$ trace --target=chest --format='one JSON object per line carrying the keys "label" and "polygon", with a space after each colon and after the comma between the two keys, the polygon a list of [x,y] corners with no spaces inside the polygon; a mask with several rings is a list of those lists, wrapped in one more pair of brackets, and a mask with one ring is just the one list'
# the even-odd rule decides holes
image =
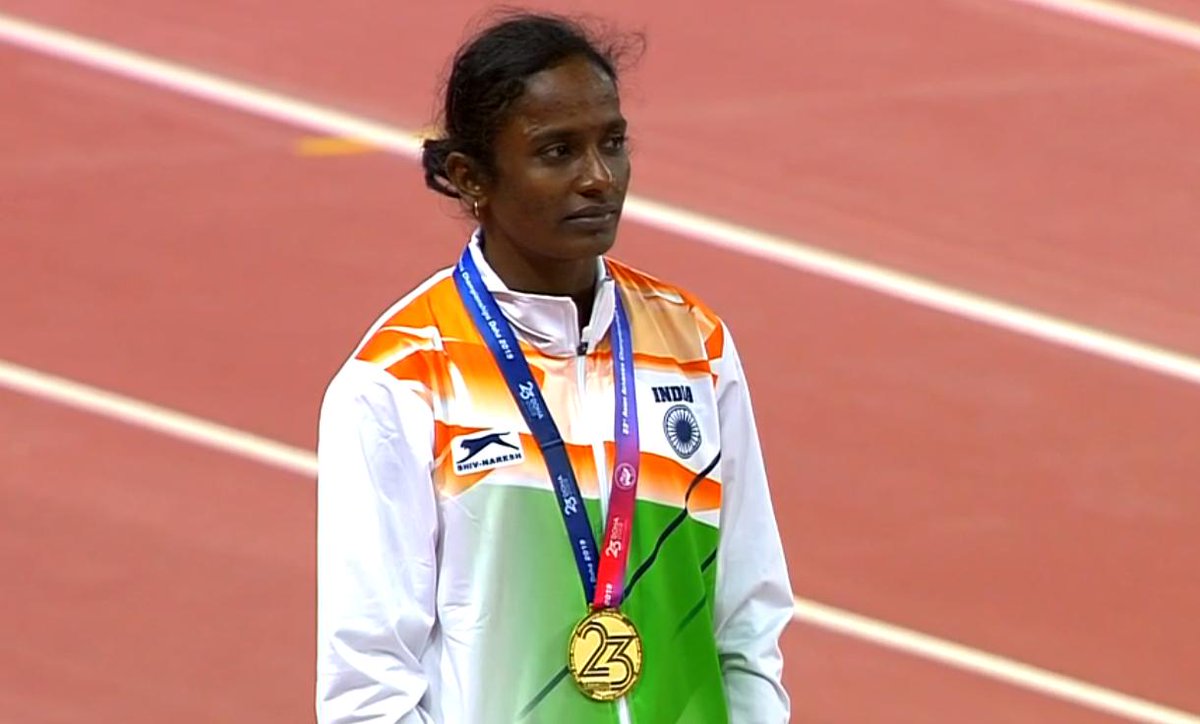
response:
{"label": "chest", "polygon": [[[443,494],[455,495],[477,485],[515,485],[552,490],[538,440],[532,435],[516,401],[530,390],[511,390],[495,365],[476,354],[464,359],[449,358],[450,394],[445,395],[436,445],[437,473],[434,478]],[[680,490],[702,473],[715,478],[713,462],[720,448],[720,427],[713,382],[707,366],[635,354],[633,382],[640,467],[639,496],[677,503]],[[566,358],[528,356],[540,398],[558,428],[584,497],[606,498],[608,479],[612,471],[618,399],[611,355],[603,348],[590,354]]]}

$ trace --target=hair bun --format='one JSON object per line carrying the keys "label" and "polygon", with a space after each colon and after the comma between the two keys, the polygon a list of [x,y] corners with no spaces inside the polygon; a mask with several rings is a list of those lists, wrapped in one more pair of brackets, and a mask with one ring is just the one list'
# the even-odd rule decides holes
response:
{"label": "hair bun", "polygon": [[427,187],[434,191],[458,200],[462,196],[451,181],[446,171],[446,161],[453,150],[451,140],[444,138],[424,140],[422,144],[422,163]]}

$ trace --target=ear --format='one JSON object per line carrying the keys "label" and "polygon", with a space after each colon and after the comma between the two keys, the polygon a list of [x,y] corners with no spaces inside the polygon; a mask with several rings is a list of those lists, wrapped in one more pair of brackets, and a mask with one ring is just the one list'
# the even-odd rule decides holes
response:
{"label": "ear", "polygon": [[486,177],[477,161],[471,157],[461,152],[455,151],[447,156],[445,167],[447,176],[467,204],[478,203],[482,206],[486,201]]}

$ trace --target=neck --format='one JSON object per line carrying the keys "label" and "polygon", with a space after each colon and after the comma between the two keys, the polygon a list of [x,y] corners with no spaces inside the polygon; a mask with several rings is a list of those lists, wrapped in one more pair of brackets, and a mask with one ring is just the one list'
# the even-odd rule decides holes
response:
{"label": "neck", "polygon": [[595,257],[565,260],[541,258],[533,259],[519,253],[510,245],[486,241],[482,245],[483,257],[509,289],[520,292],[553,296],[566,296],[573,300],[578,311],[580,330],[589,322],[593,304],[597,279],[597,261]]}
{"label": "neck", "polygon": [[582,331],[590,322],[595,296],[595,291],[594,286],[583,292],[572,295],[577,311],[578,328]]}

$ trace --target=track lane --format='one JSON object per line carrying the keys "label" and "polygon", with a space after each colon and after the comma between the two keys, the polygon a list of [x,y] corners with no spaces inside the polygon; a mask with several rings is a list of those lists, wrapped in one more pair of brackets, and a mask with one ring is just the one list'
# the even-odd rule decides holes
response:
{"label": "track lane", "polygon": [[981,724],[1041,723],[1066,724],[1113,724],[1130,720],[1079,707],[943,667],[929,662],[804,625],[794,625],[784,636],[790,655],[786,665],[793,680],[805,682],[802,689],[793,692],[793,720],[807,724],[940,724],[951,722],[977,722]]}
{"label": "track lane", "polygon": [[304,721],[310,717],[312,694],[313,489],[292,475],[20,395],[0,390],[0,429],[5,429],[0,485],[0,560],[14,580],[0,602],[6,632],[0,647],[0,697],[7,719],[38,724],[86,720],[135,724],[169,721]]}
{"label": "track lane", "polygon": [[[655,7],[580,1],[562,7],[599,12],[649,32],[653,43],[626,94],[640,152],[636,184],[643,193],[857,256],[1200,355],[1200,334],[1189,313],[1198,303],[1187,270],[1200,263],[1186,230],[1200,226],[1200,214],[1184,190],[1200,186],[1200,168],[1174,150],[1191,146],[1187,129],[1200,125],[1200,98],[1190,92],[1197,54],[1019,4],[963,2],[905,6],[852,0],[834,5],[809,3],[748,13],[710,8],[692,19]],[[379,23],[368,3],[347,6],[332,18],[318,4],[294,4],[285,23],[265,21],[276,9],[264,0],[231,7],[175,8],[133,0],[118,0],[96,14],[81,0],[5,0],[6,10],[415,128],[433,116],[434,80],[478,5],[456,1],[433,10],[407,8],[397,24]],[[313,44],[310,28],[322,28],[327,41]]]}

